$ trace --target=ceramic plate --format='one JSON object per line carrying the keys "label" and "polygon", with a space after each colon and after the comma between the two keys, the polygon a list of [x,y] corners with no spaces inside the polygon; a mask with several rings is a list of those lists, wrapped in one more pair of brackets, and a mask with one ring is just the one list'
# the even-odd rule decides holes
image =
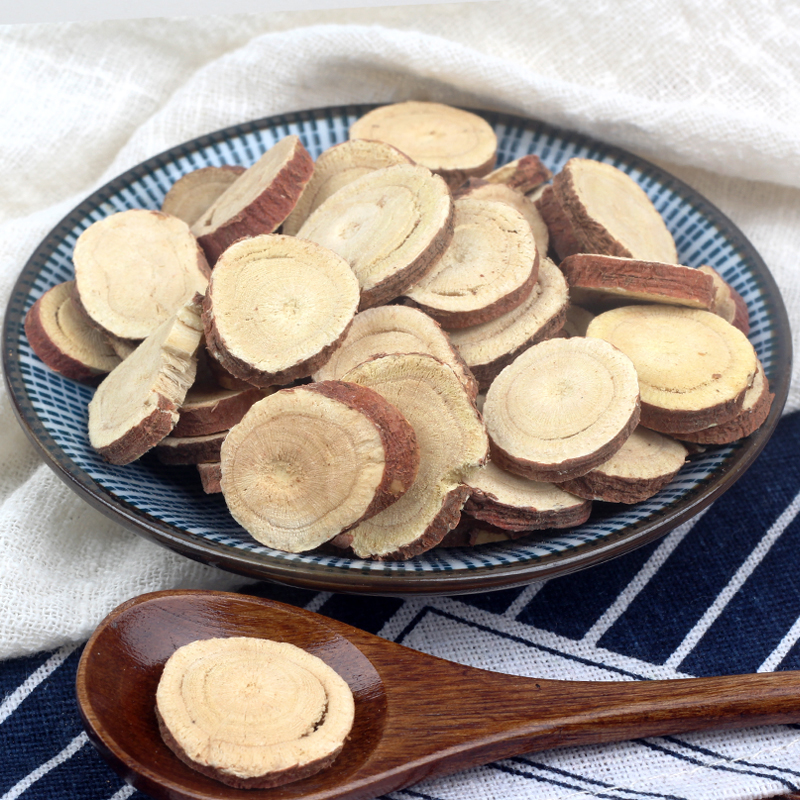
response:
{"label": "ceramic plate", "polygon": [[205,496],[194,468],[161,466],[150,454],[124,468],[106,464],[90,448],[87,437],[87,406],[93,390],[49,371],[32,352],[23,333],[23,317],[38,297],[55,284],[73,278],[71,254],[78,235],[96,220],[129,208],[158,208],[167,190],[179,177],[201,166],[228,164],[249,165],[285,135],[297,134],[315,158],[326,148],[346,139],[349,125],[372,106],[319,109],[250,122],[204,136],[156,156],[118,177],[79,205],[47,236],[24,268],[11,297],[5,321],[3,358],[6,378],[20,422],[56,472],[88,502],[128,528],[189,557],[239,573],[313,589],[390,594],[448,594],[490,590],[575,571],[606,560],[660,537],[701,510],[734,483],[752,463],[775,428],[788,391],[791,345],[786,311],[767,267],[740,231],[715,207],[683,183],[648,162],[615,147],[529,119],[481,112],[498,133],[500,164],[535,152],[555,172],[573,155],[610,162],[630,175],[649,195],[676,239],[680,262],[692,266],[710,264],[742,294],[750,310],[751,338],[776,396],[768,422],[750,438],[730,446],[712,448],[691,460],[668,487],[646,502],[629,507],[597,503],[588,523],[570,531],[548,531],[522,541],[468,549],[436,550],[405,562],[371,562],[318,554],[285,554],[260,545],[232,520],[220,495]]}

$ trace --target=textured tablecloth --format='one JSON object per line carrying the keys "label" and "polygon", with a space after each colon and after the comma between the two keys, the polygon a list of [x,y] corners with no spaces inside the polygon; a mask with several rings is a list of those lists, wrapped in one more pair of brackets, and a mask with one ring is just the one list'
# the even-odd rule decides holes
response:
{"label": "textured tablecloth", "polygon": [[[763,256],[780,286],[795,332],[800,326],[800,11],[793,3],[640,3],[624,12],[620,3],[506,2],[227,17],[0,27],[0,300],[4,306],[16,276],[37,244],[64,214],[99,185],[147,157],[202,133],[269,114],[341,103],[428,99],[534,116],[627,147],[660,164],[702,192],[738,224]],[[585,573],[494,594],[426,601],[312,595],[260,584],[247,589],[308,606],[422,650],[490,669],[547,677],[634,679],[792,668],[797,665],[800,606],[797,568],[800,414],[786,416],[767,450],[739,483],[704,515],[655,543]],[[114,605],[146,590],[176,587],[232,588],[243,580],[189,561],[128,533],[83,504],[42,463],[13,418],[9,398],[0,396],[0,657],[0,798],[123,798],[131,795],[85,743],[71,692],[80,644]],[[727,798],[764,797],[800,786],[797,731],[788,726],[738,734],[672,737],[514,759],[400,793],[397,797],[476,798],[646,797]],[[796,368],[786,412],[800,409]]]}

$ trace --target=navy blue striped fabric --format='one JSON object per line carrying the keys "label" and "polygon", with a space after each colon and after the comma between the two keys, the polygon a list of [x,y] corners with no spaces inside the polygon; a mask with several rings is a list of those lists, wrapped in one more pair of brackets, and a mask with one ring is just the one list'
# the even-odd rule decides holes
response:
{"label": "navy blue striped fabric", "polygon": [[[800,573],[796,567],[800,543],[800,520],[796,515],[800,484],[800,413],[785,417],[762,455],[748,473],[692,526],[606,564],[536,586],[454,598],[410,599],[327,595],[265,583],[247,587],[249,593],[317,609],[321,613],[412,646],[437,651],[431,631],[447,631],[447,645],[468,656],[471,648],[517,649],[521,660],[555,664],[564,678],[587,668],[610,679],[650,677],[655,665],[671,664],[677,675],[711,675],[771,669],[800,669]],[[81,648],[58,651],[0,663],[0,798],[31,800],[145,800],[146,795],[129,787],[108,768],[84,737],[74,695],[74,679]],[[565,797],[582,791],[583,796],[629,800],[691,800],[702,795],[670,791],[657,784],[645,788],[625,786],[603,774],[590,774],[553,754],[544,753],[497,762],[476,773],[475,781],[508,782],[508,797]],[[732,757],[719,744],[687,735],[655,738],[632,743],[630,752],[637,761],[659,760],[669,772],[690,768],[707,771],[736,787],[738,781],[762,781],[772,795],[800,788],[800,766],[773,763],[766,756]],[[393,799],[441,800],[445,793],[432,791],[425,785],[393,793]]]}

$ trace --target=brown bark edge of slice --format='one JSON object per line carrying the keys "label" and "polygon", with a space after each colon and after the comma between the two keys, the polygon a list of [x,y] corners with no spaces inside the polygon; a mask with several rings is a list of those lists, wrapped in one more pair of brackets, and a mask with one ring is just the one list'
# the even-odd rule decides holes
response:
{"label": "brown bark edge of slice", "polygon": [[529,154],[502,166],[485,175],[483,179],[491,183],[502,183],[523,193],[532,191],[552,178],[553,174],[543,163],[537,154]]}
{"label": "brown bark edge of slice", "polygon": [[178,758],[192,770],[232,787],[241,789],[274,788],[309,777],[330,766],[339,755],[344,745],[327,756],[304,765],[273,772],[266,776],[253,778],[241,778],[209,766],[202,765],[189,758],[170,732],[156,707],[155,711],[158,723],[159,731],[164,742],[174,754]]}
{"label": "brown bark edge of slice", "polygon": [[235,165],[201,167],[182,176],[171,186],[162,202],[161,211],[178,217],[191,226],[230,185],[245,171],[244,167]]}
{"label": "brown bark edge of slice", "polygon": [[570,255],[586,251],[588,247],[580,238],[579,234],[559,203],[552,186],[547,186],[539,199],[535,200],[535,205],[544,220],[548,230],[550,242],[550,248],[559,262]]}
{"label": "brown bark edge of slice", "polygon": [[203,489],[206,494],[214,494],[222,492],[221,485],[221,462],[212,462],[200,463],[196,465]]}
{"label": "brown bark edge of slice", "polygon": [[[514,507],[505,503],[501,503],[491,494],[474,488],[463,509],[465,514],[490,524],[500,529],[517,532],[558,528],[569,528],[578,526],[587,521],[591,513],[592,506],[590,498],[567,509],[542,511],[531,507]],[[571,491],[566,485],[559,484],[566,491]]]}
{"label": "brown bark edge of slice", "polygon": [[[60,284],[47,291],[35,302],[26,315],[24,323],[25,334],[32,349],[42,362],[51,369],[70,379],[96,386],[112,368],[102,369],[79,359],[65,350],[56,343],[48,330],[43,313],[43,306],[48,303],[48,295],[59,289]],[[73,301],[70,289],[65,289],[68,293],[64,301],[72,304],[75,312],[85,319],[87,329],[93,332],[97,330],[82,308]],[[110,363],[114,357],[107,359]]]}
{"label": "brown bark edge of slice", "polygon": [[220,458],[220,450],[228,431],[225,430],[211,434],[194,436],[175,436],[174,432],[161,440],[153,449],[156,458],[162,463],[168,465],[192,465],[207,462],[218,462]]}
{"label": "brown bark edge of slice", "polygon": [[[261,389],[253,387],[231,394],[231,390],[223,390],[215,397],[209,397],[204,403],[184,404],[180,409],[178,422],[172,432],[173,436],[179,437],[202,436],[228,430],[239,421],[251,405],[263,397],[264,393]],[[191,388],[187,396],[187,401],[191,397]]]}

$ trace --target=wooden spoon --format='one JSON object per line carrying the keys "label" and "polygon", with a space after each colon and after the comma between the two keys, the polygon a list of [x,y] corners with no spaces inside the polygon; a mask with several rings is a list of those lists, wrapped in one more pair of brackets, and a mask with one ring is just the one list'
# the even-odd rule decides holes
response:
{"label": "wooden spoon", "polygon": [[[543,680],[492,673],[423,654],[319,615],[269,600],[221,592],[169,591],[144,595],[121,605],[102,622],[84,649],[77,675],[77,698],[88,735],[104,757],[125,780],[159,800],[209,800],[213,798],[286,799],[369,798],[427,779],[526,752],[715,728],[724,729],[800,721],[800,671],[679,680],[628,682],[582,682]],[[245,635],[288,641],[320,657],[348,681],[356,701],[355,725],[341,754],[331,767],[307,779],[273,789],[237,790],[205,777],[179,761],[160,739],[154,709],[155,690],[165,661],[175,649],[195,639]]]}

